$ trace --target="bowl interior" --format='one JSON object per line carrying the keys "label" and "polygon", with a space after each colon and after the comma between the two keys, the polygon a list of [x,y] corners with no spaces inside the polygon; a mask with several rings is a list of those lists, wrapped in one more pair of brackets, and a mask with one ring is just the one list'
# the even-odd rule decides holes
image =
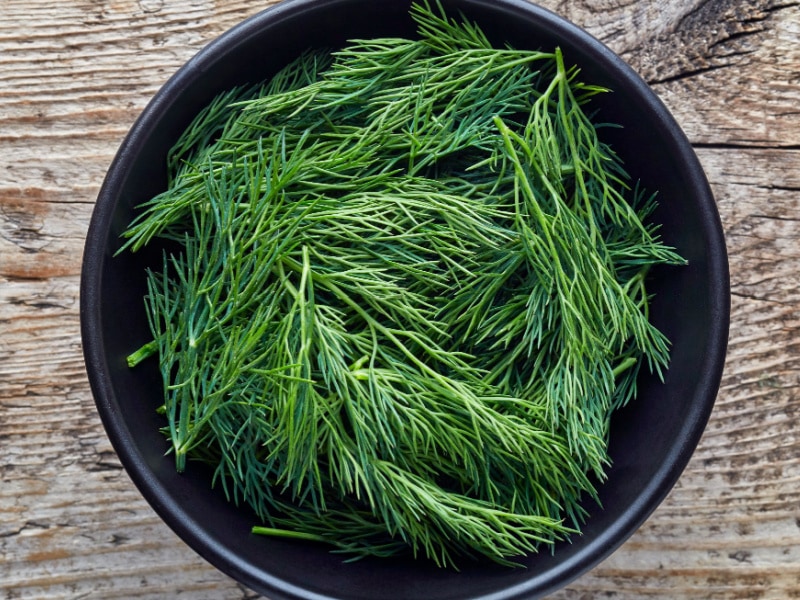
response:
{"label": "bowl interior", "polygon": [[599,493],[603,509],[593,505],[582,535],[550,552],[525,558],[526,569],[511,570],[489,565],[474,565],[458,573],[404,560],[366,560],[346,565],[324,546],[252,536],[249,532],[255,518],[247,511],[235,508],[210,487],[209,473],[195,466],[178,475],[159,429],[163,424],[155,409],[162,403],[161,379],[152,361],[136,369],[127,369],[125,356],[149,338],[143,303],[145,266],[160,263],[160,250],[112,256],[136,206],[166,186],[165,154],[187,123],[214,95],[234,85],[264,79],[308,47],[338,47],[350,38],[414,34],[407,0],[289,0],[254,17],[211,44],[187,64],[156,94],[123,143],[100,193],[87,240],[82,283],[82,322],[87,368],[100,415],[124,466],[151,505],[188,544],[219,568],[274,600],[294,598],[345,598],[349,600],[502,599],[537,597],[565,584],[611,553],[642,523],[675,483],[702,433],[718,389],[728,330],[728,282],[726,254],[719,219],[705,176],[685,136],[648,87],[608,49],[576,27],[523,0],[444,0],[443,5],[477,21],[493,40],[522,48],[563,49],[567,62],[581,66],[583,80],[613,89],[598,101],[599,118],[623,125],[608,138],[629,169],[650,190],[659,190],[660,207],[655,218],[663,224],[662,236],[689,260],[688,267],[664,268],[654,274],[652,318],[673,342],[672,363],[664,383],[642,376],[639,400],[617,414],[612,424],[611,456],[614,462]]}

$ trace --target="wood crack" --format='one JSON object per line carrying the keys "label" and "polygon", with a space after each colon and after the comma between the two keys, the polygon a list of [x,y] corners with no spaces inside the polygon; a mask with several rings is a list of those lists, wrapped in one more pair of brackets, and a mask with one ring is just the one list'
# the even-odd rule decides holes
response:
{"label": "wood crack", "polygon": [[696,149],[725,150],[755,150],[794,151],[800,150],[800,144],[758,144],[751,142],[746,143],[728,142],[693,142],[692,146]]}
{"label": "wood crack", "polygon": [[[715,41],[708,46],[708,50],[713,51],[717,48],[726,46],[732,42],[738,41],[756,34],[762,33],[767,29],[764,27],[760,27],[755,29],[748,29],[732,33],[726,37],[721,38]],[[734,56],[753,53],[753,50],[743,52],[734,52],[729,54],[719,55],[719,57],[724,58],[730,56]],[[746,22],[760,23],[767,19],[766,15],[765,17],[748,21]]]}
{"label": "wood crack", "polygon": [[774,13],[778,11],[784,10],[786,9],[800,7],[800,2],[796,2],[788,2],[784,4],[778,4],[770,5],[764,8],[767,12]]}
{"label": "wood crack", "polygon": [[[683,71],[666,77],[649,79],[648,80],[649,85],[655,85],[672,83],[688,79],[707,73],[730,67],[732,64],[715,64],[693,70]],[[742,55],[750,52],[741,52],[737,55]]]}
{"label": "wood crack", "polygon": [[794,306],[795,302],[779,300],[762,296],[755,294],[737,291],[732,289],[730,293],[732,297],[740,298],[744,300],[755,301],[777,306]]}
{"label": "wood crack", "polygon": [[791,222],[800,222],[800,217],[787,217],[771,215],[759,214],[753,214],[749,217],[756,219],[766,219],[778,221]]}
{"label": "wood crack", "polygon": [[35,530],[45,530],[50,529],[51,525],[34,521],[26,521],[22,526],[10,531],[0,531],[0,538],[16,537],[23,534],[27,531],[32,529]]}

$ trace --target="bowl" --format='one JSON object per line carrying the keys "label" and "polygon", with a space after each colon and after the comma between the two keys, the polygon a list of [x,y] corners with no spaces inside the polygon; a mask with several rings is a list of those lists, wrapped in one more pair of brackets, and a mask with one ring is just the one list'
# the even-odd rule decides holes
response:
{"label": "bowl", "polygon": [[660,205],[654,219],[662,224],[662,237],[688,259],[688,266],[659,268],[652,278],[652,320],[673,342],[671,364],[663,382],[644,374],[639,381],[639,398],[614,416],[609,452],[613,462],[599,491],[600,504],[586,501],[590,515],[581,534],[547,552],[526,556],[522,570],[477,563],[458,572],[407,559],[370,559],[349,563],[319,544],[251,535],[253,515],[228,503],[220,491],[211,489],[209,472],[194,465],[179,475],[159,429],[163,424],[155,409],[162,403],[162,381],[154,365],[129,370],[125,356],[149,339],[143,300],[146,267],[161,262],[159,252],[113,255],[137,205],[166,187],[166,152],[195,114],[218,93],[239,84],[263,80],[309,47],[339,47],[351,38],[414,35],[408,0],[286,0],[244,21],[208,45],[178,71],[156,94],[125,137],[101,188],[87,236],[81,282],[81,324],[86,367],[100,417],[125,469],[153,509],[189,546],[222,571],[273,600],[507,600],[540,597],[566,585],[616,550],[649,516],[678,480],[699,440],[710,415],[722,373],[729,323],[729,285],[726,250],[719,217],[706,177],[683,131],[647,84],[615,54],[583,30],[547,10],[523,0],[443,0],[444,7],[478,23],[492,40],[521,48],[562,49],[567,63],[580,66],[583,80],[614,90],[595,101],[601,119],[618,123],[609,140],[626,165],[650,189],[659,189]]}

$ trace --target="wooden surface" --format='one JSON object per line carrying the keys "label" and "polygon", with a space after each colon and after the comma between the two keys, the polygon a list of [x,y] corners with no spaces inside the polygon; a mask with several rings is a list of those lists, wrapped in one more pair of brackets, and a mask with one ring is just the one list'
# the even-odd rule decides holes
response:
{"label": "wooden surface", "polygon": [[[0,0],[0,598],[239,599],[257,596],[209,566],[159,521],[120,467],[98,419],[84,372],[79,331],[78,285],[83,242],[96,194],[117,146],[144,104],[173,71],[216,35],[273,2],[233,0]],[[613,556],[552,598],[556,599],[800,599],[800,3],[788,0],[546,0],[541,3],[585,27],[636,67],[668,105],[695,145],[715,192],[729,244],[733,297],[729,358],[717,403],[704,437],[678,485],[646,524]]]}

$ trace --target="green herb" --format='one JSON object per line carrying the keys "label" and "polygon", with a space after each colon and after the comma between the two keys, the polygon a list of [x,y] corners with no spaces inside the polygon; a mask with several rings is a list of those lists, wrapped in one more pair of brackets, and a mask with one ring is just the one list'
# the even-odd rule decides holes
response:
{"label": "green herb", "polygon": [[631,182],[611,148],[602,142],[589,110],[592,97],[606,91],[580,82],[560,53],[494,48],[476,25],[453,20],[426,2],[412,6],[420,39],[357,39],[340,51],[304,54],[266,83],[222,94],[197,117],[171,152],[169,189],[145,203],[126,233],[125,249],[136,251],[156,238],[170,241],[160,269],[149,271],[146,305],[154,340],[129,356],[131,367],[156,354],[164,380],[167,433],[180,471],[189,457],[212,465],[215,481],[233,502],[250,507],[261,521],[255,533],[325,542],[354,558],[409,552],[448,566],[469,555],[505,563],[577,532],[587,515],[582,505],[605,475],[610,415],[636,395],[636,378],[643,364],[660,376],[668,363],[668,340],[649,323],[646,277],[652,265],[684,261],[661,241],[648,219],[656,202]]}

